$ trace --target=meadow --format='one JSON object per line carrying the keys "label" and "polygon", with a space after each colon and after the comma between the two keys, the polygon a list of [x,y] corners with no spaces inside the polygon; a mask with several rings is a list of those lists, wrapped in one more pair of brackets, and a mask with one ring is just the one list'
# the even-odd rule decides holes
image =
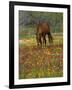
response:
{"label": "meadow", "polygon": [[[53,43],[54,44],[49,44],[48,38],[46,36],[47,44],[45,48],[45,46],[39,47],[38,48],[36,41],[36,37],[34,33],[33,35],[31,31],[31,34],[30,32],[28,33],[23,30],[21,30],[19,34],[19,79],[23,79],[38,78],[44,78],[48,77],[46,78],[55,77],[62,77],[63,75],[63,36],[62,32],[56,33],[57,32],[53,33],[52,32],[53,40],[54,38]],[[31,30],[31,28],[28,29]]]}

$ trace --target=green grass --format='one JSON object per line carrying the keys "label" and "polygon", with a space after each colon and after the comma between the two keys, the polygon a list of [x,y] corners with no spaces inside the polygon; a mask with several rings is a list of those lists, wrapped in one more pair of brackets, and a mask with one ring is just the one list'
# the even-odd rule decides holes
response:
{"label": "green grass", "polygon": [[54,77],[62,77],[63,75],[63,59],[62,61],[63,56],[62,45],[58,46],[51,46],[47,47],[39,48],[35,46],[20,46],[20,53],[19,68],[19,77],[20,79],[29,78],[39,78]]}
{"label": "green grass", "polygon": [[[46,78],[55,77],[62,77],[63,75],[63,37],[62,33],[52,33],[53,38],[54,40],[53,39],[53,44],[51,44],[53,45],[49,44],[48,38],[46,37],[47,42],[47,46],[45,47],[46,46],[41,47],[37,47],[37,45],[36,38],[34,34],[24,34],[26,33],[22,31],[24,30],[20,31],[20,35],[19,46],[19,79],[35,78],[44,78],[48,77]],[[33,30],[33,28],[28,29],[31,30]],[[26,27],[25,29],[27,30]]]}
{"label": "green grass", "polygon": [[20,50],[19,61],[19,79],[32,78],[44,78],[49,77],[47,78],[52,77],[62,77],[63,75],[63,49],[62,45],[55,46],[57,45],[44,47],[40,48],[42,47],[32,46],[22,46],[24,45],[20,46]]}
{"label": "green grass", "polygon": [[20,27],[19,34],[19,39],[28,38],[36,36],[35,35],[35,31],[37,30],[33,27]]}
{"label": "green grass", "polygon": [[[37,45],[36,37],[35,36],[31,37],[30,35],[30,38],[27,38],[29,37],[25,38],[19,40],[20,45],[29,46],[33,45]],[[61,35],[56,35],[56,33],[51,35],[53,35],[53,45],[62,45],[63,43],[63,36]],[[48,38],[49,37],[46,37],[47,45],[50,45]]]}

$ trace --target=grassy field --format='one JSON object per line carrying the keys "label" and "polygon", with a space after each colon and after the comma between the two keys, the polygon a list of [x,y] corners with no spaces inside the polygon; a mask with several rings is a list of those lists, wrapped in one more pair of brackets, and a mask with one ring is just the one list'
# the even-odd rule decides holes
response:
{"label": "grassy field", "polygon": [[35,36],[31,37],[24,37],[22,36],[19,41],[19,79],[34,78],[39,78],[54,77],[62,77],[63,75],[63,37],[62,33],[53,33],[53,35],[54,41],[52,45],[50,45],[47,38],[46,37],[47,41],[47,46],[45,47],[46,46],[41,47],[37,47],[36,43],[36,39]]}

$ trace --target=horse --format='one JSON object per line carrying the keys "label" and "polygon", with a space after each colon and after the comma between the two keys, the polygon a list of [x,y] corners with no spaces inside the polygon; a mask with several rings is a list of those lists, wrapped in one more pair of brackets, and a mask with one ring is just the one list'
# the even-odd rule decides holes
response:
{"label": "horse", "polygon": [[49,43],[53,43],[53,38],[50,31],[50,25],[46,22],[39,22],[39,24],[37,24],[37,28],[36,35],[37,44],[38,46],[41,45],[42,47],[42,44],[45,44],[46,47],[46,34],[48,37]]}

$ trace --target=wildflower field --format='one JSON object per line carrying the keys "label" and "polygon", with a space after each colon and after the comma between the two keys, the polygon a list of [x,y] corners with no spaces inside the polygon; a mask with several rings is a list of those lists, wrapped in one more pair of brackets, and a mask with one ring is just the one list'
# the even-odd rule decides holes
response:
{"label": "wildflower field", "polygon": [[48,40],[46,37],[47,41],[47,46],[37,47],[36,39],[35,37],[33,38],[34,37],[24,38],[20,38],[19,43],[19,79],[23,79],[36,78],[44,78],[48,77],[46,78],[55,77],[62,77],[63,75],[63,35],[59,33],[53,33],[53,37],[54,39],[53,44],[49,44]]}

